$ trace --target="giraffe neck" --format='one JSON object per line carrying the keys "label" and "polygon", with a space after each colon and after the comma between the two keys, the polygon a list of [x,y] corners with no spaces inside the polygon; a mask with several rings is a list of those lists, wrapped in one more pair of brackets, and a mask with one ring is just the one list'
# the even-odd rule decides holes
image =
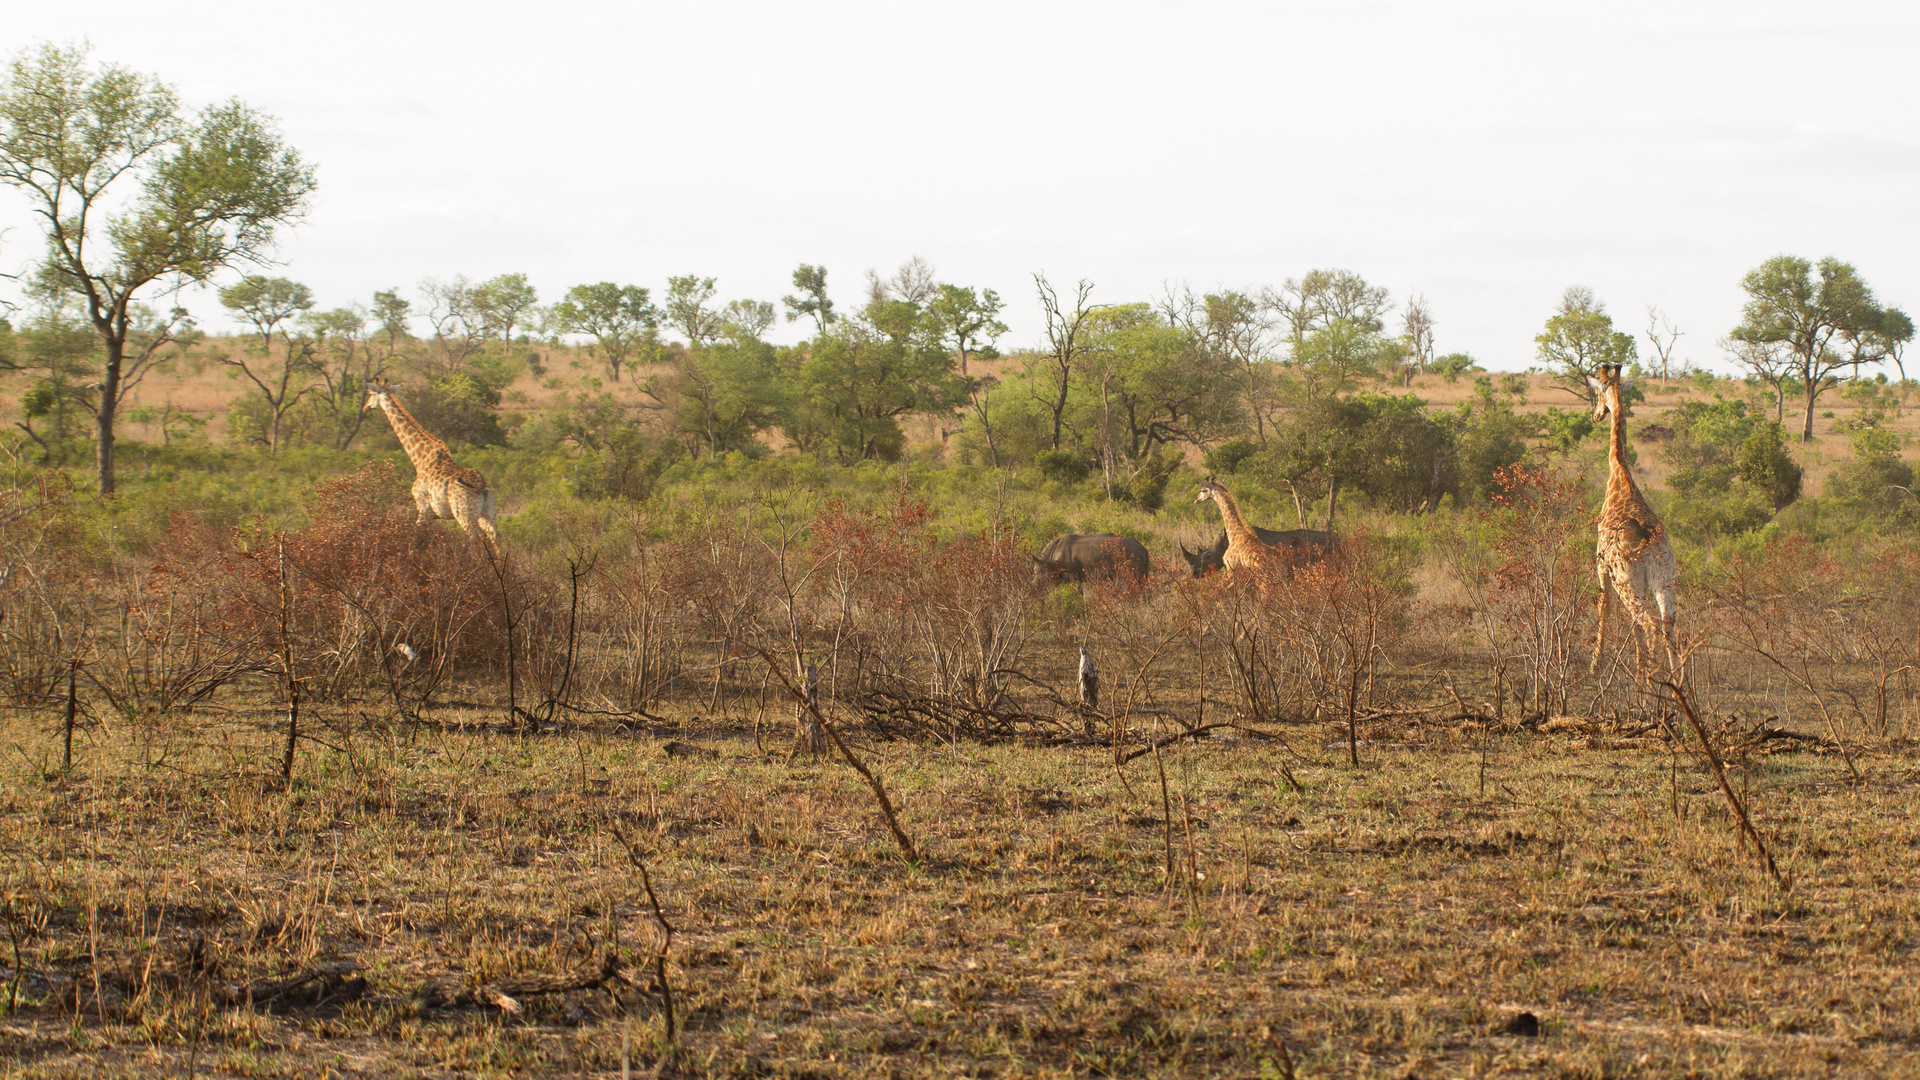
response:
{"label": "giraffe neck", "polygon": [[1213,497],[1219,508],[1228,535],[1230,548],[1259,543],[1257,537],[1242,515],[1233,497],[1223,487],[1214,487]]}
{"label": "giraffe neck", "polygon": [[388,394],[381,398],[381,406],[388,416],[391,424],[402,446],[417,470],[434,464],[444,457],[450,459],[450,453],[442,443],[427,433],[393,395]]}
{"label": "giraffe neck", "polygon": [[1611,424],[1609,458],[1609,474],[1606,497],[1606,501],[1611,502],[1618,498],[1638,498],[1637,488],[1625,455],[1626,441],[1626,426],[1621,390],[1615,385],[1606,389],[1611,409]]}

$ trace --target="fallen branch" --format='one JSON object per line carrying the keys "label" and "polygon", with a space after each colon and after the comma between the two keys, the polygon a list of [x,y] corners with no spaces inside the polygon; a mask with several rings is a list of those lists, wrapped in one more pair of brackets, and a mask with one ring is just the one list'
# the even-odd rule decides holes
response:
{"label": "fallen branch", "polygon": [[826,733],[847,763],[861,775],[873,792],[886,822],[897,844],[910,863],[918,862],[918,855],[913,843],[898,823],[894,808],[882,784],[852,752],[834,726],[828,722],[821,710],[787,677],[773,657],[766,649],[755,646],[756,650],[789,693],[808,710]]}
{"label": "fallen branch", "polygon": [[1121,759],[1121,765],[1146,755],[1155,753],[1160,749],[1185,739],[1197,739],[1216,729],[1225,729],[1246,730],[1230,722],[1218,722],[1169,734],[1159,739],[1150,741],[1147,745],[1126,753]]}
{"label": "fallen branch", "polygon": [[1717,781],[1745,836],[1752,841],[1765,869],[1783,890],[1791,886],[1778,869],[1772,856],[1764,841],[1752,823],[1746,809],[1732,788],[1726,776],[1724,766],[1703,725],[1696,715],[1684,690],[1673,679],[1663,679],[1662,684],[1672,693],[1689,725],[1696,735]]}

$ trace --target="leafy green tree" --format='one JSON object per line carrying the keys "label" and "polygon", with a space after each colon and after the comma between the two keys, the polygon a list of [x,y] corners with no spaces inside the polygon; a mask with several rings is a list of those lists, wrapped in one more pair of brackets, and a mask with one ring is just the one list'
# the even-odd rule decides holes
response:
{"label": "leafy green tree", "polygon": [[359,434],[364,420],[368,384],[384,380],[386,360],[368,334],[368,312],[358,304],[309,314],[303,320],[312,340],[308,363],[318,383],[311,399],[319,404],[319,429],[304,437],[342,451],[350,447]]}
{"label": "leafy green tree", "polygon": [[1456,383],[1462,374],[1482,370],[1469,354],[1456,352],[1442,356],[1432,362],[1432,370],[1441,375],[1449,384]]}
{"label": "leafy green tree", "polygon": [[703,444],[710,460],[730,451],[759,452],[758,434],[782,420],[787,402],[785,373],[779,367],[776,348],[743,333],[731,340],[688,350],[678,358],[667,396],[673,404],[679,430],[688,440],[690,456]]}
{"label": "leafy green tree", "polygon": [[1767,498],[1776,512],[1798,499],[1802,491],[1803,469],[1793,459],[1787,448],[1782,426],[1777,422],[1763,422],[1741,444],[1735,456],[1735,465],[1738,475],[1748,484]]}
{"label": "leafy green tree", "polygon": [[270,278],[260,275],[249,275],[236,284],[220,288],[217,295],[221,304],[251,326],[260,335],[262,355],[271,347],[273,330],[292,321],[313,307],[314,301],[309,286],[283,278]]}
{"label": "leafy green tree", "polygon": [[1596,402],[1597,395],[1590,381],[1598,377],[1602,367],[1609,365],[1629,366],[1637,360],[1637,341],[1632,335],[1617,331],[1603,304],[1585,286],[1573,286],[1565,290],[1558,308],[1535,339],[1537,358],[1554,371],[1556,385],[1573,393],[1590,406]]}
{"label": "leafy green tree", "polygon": [[740,342],[759,342],[776,323],[776,311],[771,302],[747,300],[734,300],[727,303],[721,314],[721,334]]}
{"label": "leafy green tree", "polygon": [[514,327],[523,323],[536,307],[538,300],[537,290],[523,273],[510,273],[497,276],[472,287],[471,294],[472,302],[486,335],[507,345],[512,345]]}
{"label": "leafy green tree", "polygon": [[[308,378],[314,367],[312,339],[291,333],[296,318],[315,304],[308,286],[287,279],[250,275],[239,282],[218,290],[219,303],[254,328],[261,338],[257,351],[250,346],[244,352],[223,354],[220,362],[251,382],[266,406],[267,422],[263,434],[270,454],[277,454],[285,418],[314,387]],[[276,358],[273,349],[274,330],[281,329],[282,347]]]}
{"label": "leafy green tree", "polygon": [[1770,514],[1799,498],[1803,471],[1785,450],[1785,440],[1780,424],[1750,411],[1747,401],[1722,399],[1712,402],[1686,401],[1666,414],[1674,434],[1661,446],[1661,454],[1672,468],[1667,484],[1685,500],[1711,500],[1725,495],[1734,487],[1744,487],[1763,497],[1759,502]]}
{"label": "leafy green tree", "polygon": [[514,435],[514,447],[541,456],[548,467],[561,475],[570,493],[583,498],[619,497],[642,501],[649,498],[659,477],[683,452],[673,439],[648,434],[643,425],[644,407],[617,399],[611,393],[582,390],[549,409]]}
{"label": "leafy green tree", "polygon": [[146,345],[129,354],[129,342],[138,335],[134,305],[149,288],[171,290],[180,282],[205,284],[224,268],[262,260],[279,229],[300,217],[314,186],[313,170],[283,140],[270,119],[236,100],[209,107],[191,119],[183,118],[176,92],[158,80],[115,65],[90,67],[86,48],[45,45],[16,57],[0,100],[0,180],[20,190],[46,230],[47,250],[40,276],[52,288],[79,297],[104,349],[95,404],[98,485],[103,495],[115,490],[114,453],[115,417],[126,396],[184,326],[184,310],[150,328]]}
{"label": "leafy green tree", "polygon": [[397,355],[400,343],[410,339],[409,323],[412,313],[412,305],[410,301],[400,296],[398,287],[388,290],[376,291],[373,296],[372,317],[378,324],[379,332],[385,340],[385,358],[390,359]]}
{"label": "leafy green tree", "polygon": [[1385,315],[1391,306],[1388,290],[1370,285],[1359,275],[1345,270],[1313,270],[1299,280],[1288,279],[1279,290],[1264,291],[1262,305],[1285,321],[1288,350],[1282,389],[1298,402],[1310,402],[1352,390],[1361,376],[1376,371],[1399,355],[1398,345],[1383,335]]}
{"label": "leafy green tree", "polygon": [[1427,508],[1437,508],[1442,494],[1451,494],[1457,504],[1488,502],[1497,489],[1500,471],[1526,458],[1532,441],[1541,435],[1541,424],[1537,418],[1515,411],[1516,394],[1496,392],[1491,378],[1476,380],[1474,398],[1460,403],[1452,414],[1436,414],[1433,420],[1447,432],[1451,444],[1440,450],[1434,462],[1434,485]]}
{"label": "leafy green tree", "polygon": [[592,335],[606,358],[614,381],[618,382],[626,360],[637,352],[650,352],[656,347],[660,313],[651,303],[649,290],[643,287],[602,282],[573,286],[553,308],[552,315],[562,332]]}
{"label": "leafy green tree", "polygon": [[995,356],[993,342],[1008,332],[1008,327],[997,318],[1004,305],[995,290],[940,284],[926,306],[925,314],[935,338],[955,356],[961,376],[967,376],[969,359],[977,355]]}
{"label": "leafy green tree", "polygon": [[1913,336],[1913,325],[1902,313],[1895,319],[1879,302],[1853,266],[1828,256],[1816,265],[1800,257],[1781,255],[1768,260],[1745,276],[1741,284],[1748,297],[1741,323],[1730,334],[1731,342],[1749,347],[1736,355],[1764,379],[1770,377],[1761,371],[1790,376],[1805,394],[1801,441],[1811,441],[1817,398],[1843,380],[1842,371],[1857,376],[1861,366],[1882,362]]}
{"label": "leafy green tree", "polygon": [[716,279],[688,275],[669,277],[667,293],[662,308],[665,323],[683,333],[690,348],[708,344],[718,337],[723,327],[723,315],[707,306],[716,294]]}
{"label": "leafy green tree", "polygon": [[1148,484],[1165,475],[1166,461],[1178,456],[1177,446],[1203,447],[1242,430],[1245,418],[1237,378],[1238,363],[1230,353],[1212,347],[1190,328],[1177,325],[1144,302],[1100,307],[1088,319],[1085,337],[1087,356],[1070,408],[1073,429],[1087,435],[1111,498],[1120,490],[1132,491],[1145,474]]}
{"label": "leafy green tree", "polygon": [[1252,296],[1231,290],[1197,296],[1188,288],[1176,294],[1170,290],[1159,306],[1168,323],[1182,328],[1200,347],[1212,355],[1240,385],[1240,394],[1254,422],[1256,441],[1264,445],[1269,417],[1277,407],[1270,340],[1273,324],[1265,307]]}
{"label": "leafy green tree", "polygon": [[927,341],[913,302],[883,299],[871,304],[857,319],[843,320],[833,332],[815,338],[799,366],[796,397],[789,432],[801,448],[829,450],[841,460],[896,460],[905,446],[901,420],[911,414],[947,415],[967,400],[968,383],[954,369],[954,357]]}
{"label": "leafy green tree", "polygon": [[822,265],[802,264],[793,271],[792,280],[797,292],[783,298],[788,321],[792,322],[804,317],[812,317],[816,323],[817,333],[825,333],[839,318],[834,312],[834,305],[827,293],[827,269]]}
{"label": "leafy green tree", "polygon": [[[17,332],[7,325],[7,355],[3,358],[5,369],[35,374],[21,400],[22,420],[15,425],[40,447],[42,464],[66,464],[70,444],[91,399],[81,384],[97,363],[100,344],[98,333],[88,325],[65,297],[56,297]],[[35,422],[42,421],[42,427],[36,431]]]}
{"label": "leafy green tree", "polygon": [[1324,492],[1326,497],[1325,529],[1331,530],[1340,488],[1359,471],[1360,432],[1372,415],[1364,402],[1332,396],[1322,396],[1305,401],[1290,412],[1284,422],[1277,424],[1267,447],[1251,465],[1255,475],[1274,487],[1290,491],[1301,526],[1307,525],[1306,509]]}

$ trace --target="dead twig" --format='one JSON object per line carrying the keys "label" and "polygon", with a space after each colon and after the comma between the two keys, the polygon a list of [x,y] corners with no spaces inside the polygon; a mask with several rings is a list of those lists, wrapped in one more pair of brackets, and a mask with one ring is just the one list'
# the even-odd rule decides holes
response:
{"label": "dead twig", "polygon": [[653,958],[657,985],[661,993],[666,1040],[670,1046],[676,1038],[676,1025],[672,994],[666,971],[666,958],[671,942],[673,931],[664,914],[650,880],[650,875],[635,845],[616,822],[610,822],[611,830],[624,847],[630,860],[639,872],[656,921],[662,930],[662,943]]}

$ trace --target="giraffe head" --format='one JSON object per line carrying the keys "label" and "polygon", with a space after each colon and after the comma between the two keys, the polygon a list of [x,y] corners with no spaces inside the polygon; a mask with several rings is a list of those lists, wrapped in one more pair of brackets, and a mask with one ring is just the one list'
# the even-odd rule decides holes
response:
{"label": "giraffe head", "polygon": [[392,385],[371,383],[367,384],[369,395],[365,407],[369,409],[378,408],[385,409],[392,401]]}
{"label": "giraffe head", "polygon": [[1588,385],[1595,395],[1595,402],[1592,417],[1597,422],[1607,420],[1614,411],[1623,411],[1622,394],[1633,386],[1633,379],[1621,380],[1620,375],[1621,365],[1601,365],[1598,379],[1590,375],[1587,379]]}
{"label": "giraffe head", "polygon": [[1213,500],[1217,493],[1223,493],[1225,489],[1210,475],[1203,480],[1195,500],[1196,503]]}

